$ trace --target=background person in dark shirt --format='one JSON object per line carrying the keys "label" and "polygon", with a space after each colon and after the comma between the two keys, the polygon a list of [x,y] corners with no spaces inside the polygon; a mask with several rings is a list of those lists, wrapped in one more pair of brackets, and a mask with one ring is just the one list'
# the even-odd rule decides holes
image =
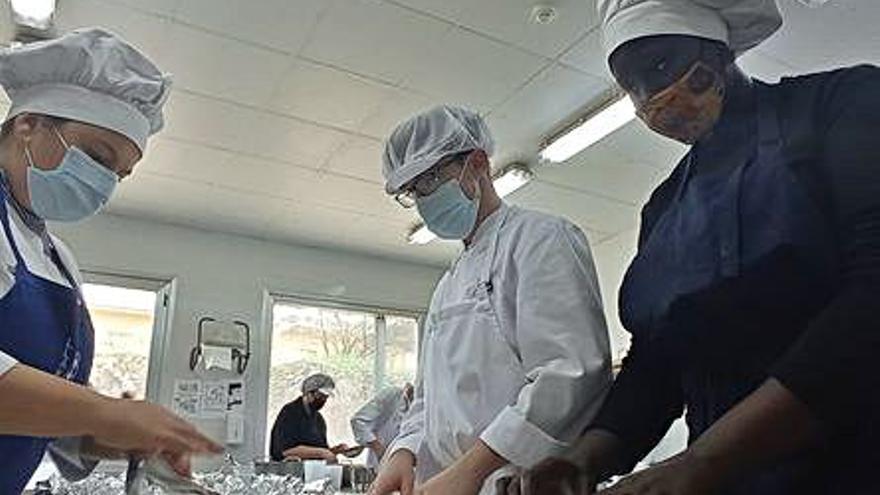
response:
{"label": "background person in dark shirt", "polygon": [[334,393],[335,384],[331,377],[321,374],[316,374],[305,379],[302,385],[302,396],[284,406],[278,415],[272,429],[270,448],[270,455],[273,461],[294,460],[324,460],[335,463],[339,454],[349,448],[343,444],[331,449],[328,444],[326,423],[319,411],[323,408],[326,402]]}
{"label": "background person in dark shirt", "polygon": [[601,495],[761,495],[880,494],[880,450],[880,172],[880,68],[863,66],[790,78],[773,85],[751,80],[736,67],[735,57],[773,32],[781,22],[773,0],[599,0],[611,69],[639,110],[639,116],[656,132],[694,146],[644,207],[637,255],[627,271],[620,293],[621,320],[632,336],[632,347],[597,419],[571,452],[531,473],[532,493],[592,493],[596,482],[612,474],[624,474],[659,441],[673,420],[686,411],[691,446],[679,456],[625,479]]}

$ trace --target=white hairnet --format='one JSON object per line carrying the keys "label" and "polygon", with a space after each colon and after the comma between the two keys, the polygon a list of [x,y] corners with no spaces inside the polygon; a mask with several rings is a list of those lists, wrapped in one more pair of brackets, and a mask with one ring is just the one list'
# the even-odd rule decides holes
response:
{"label": "white hairnet", "polygon": [[484,120],[478,113],[459,107],[442,105],[419,114],[398,125],[386,142],[383,157],[383,173],[386,183],[386,193],[395,194],[400,191],[401,187],[436,164],[444,158],[462,152],[479,149],[491,156],[494,150],[494,141]]}
{"label": "white hairnet", "polygon": [[318,373],[308,377],[303,381],[302,388],[303,393],[307,393],[317,391],[324,393],[326,395],[330,395],[330,392],[335,389],[335,382],[329,375]]}
{"label": "white hairnet", "polygon": [[598,0],[598,11],[602,24],[603,43],[608,57],[620,46],[629,41],[647,36],[668,34],[696,36],[723,42],[736,54],[741,54],[761,43],[777,31],[782,26],[782,17],[775,0]]}

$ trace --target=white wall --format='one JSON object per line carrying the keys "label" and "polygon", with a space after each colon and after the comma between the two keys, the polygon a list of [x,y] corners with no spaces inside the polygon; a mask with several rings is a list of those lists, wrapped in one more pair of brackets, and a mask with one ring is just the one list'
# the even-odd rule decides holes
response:
{"label": "white wall", "polygon": [[[421,309],[427,305],[433,285],[440,276],[441,269],[327,250],[276,244],[243,237],[213,233],[109,215],[101,215],[85,223],[74,226],[56,226],[53,230],[72,248],[84,270],[89,270],[176,280],[177,287],[165,355],[161,359],[160,402],[170,404],[174,379],[196,377],[188,368],[189,353],[195,342],[197,320],[203,316],[244,320],[255,332],[252,345],[258,354],[268,347],[271,329],[261,327],[265,292],[339,299],[388,308]],[[265,424],[269,362],[265,359],[251,361],[246,373],[247,403],[244,445],[234,451],[237,457],[248,460],[265,454],[262,440]],[[202,428],[213,429],[218,426],[205,423]]]}

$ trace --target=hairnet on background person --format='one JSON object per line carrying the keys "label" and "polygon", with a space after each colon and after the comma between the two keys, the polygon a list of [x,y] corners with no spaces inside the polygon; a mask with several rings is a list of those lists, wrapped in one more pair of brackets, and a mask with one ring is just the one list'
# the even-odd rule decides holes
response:
{"label": "hairnet on background person", "polygon": [[491,156],[494,151],[494,141],[484,119],[477,113],[464,108],[447,105],[441,105],[418,114],[398,125],[386,142],[383,157],[383,174],[386,182],[385,189],[388,194],[397,194],[404,185],[436,164],[446,157],[463,152],[479,149]]}
{"label": "hairnet on background person", "polygon": [[308,377],[303,381],[302,388],[302,393],[319,392],[325,395],[332,395],[335,389],[335,382],[331,377],[325,374],[318,373]]}

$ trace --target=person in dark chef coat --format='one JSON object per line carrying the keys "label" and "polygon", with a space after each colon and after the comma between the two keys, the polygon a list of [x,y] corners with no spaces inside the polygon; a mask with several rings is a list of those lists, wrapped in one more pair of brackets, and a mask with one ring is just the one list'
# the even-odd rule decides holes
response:
{"label": "person in dark chef coat", "polygon": [[162,127],[162,107],[169,92],[169,80],[151,61],[119,37],[100,29],[84,29],[50,40],[0,50],[0,82],[12,102],[0,134],[0,319],[0,494],[20,494],[48,449],[66,477],[83,478],[94,466],[94,455],[124,456],[128,452],[163,454],[180,474],[188,473],[188,454],[217,452],[221,449],[192,426],[158,406],[146,402],[104,397],[87,388],[94,351],[94,333],[80,288],[82,279],[70,250],[47,231],[46,221],[76,222],[94,215],[109,201],[118,183],[130,175],[146,149],[147,138]]}
{"label": "person in dark chef coat", "polygon": [[880,146],[880,68],[865,65],[794,77],[769,85],[746,76],[736,65],[736,57],[773,34],[783,21],[773,0],[599,0],[604,40],[613,74],[632,99],[640,117],[652,130],[693,147],[644,206],[637,254],[625,275],[620,294],[622,323],[632,335],[632,347],[599,416],[572,450],[528,475],[524,483],[536,493],[592,493],[596,481],[626,472],[658,442],[674,419],[685,413],[691,444],[681,455],[623,480],[601,494],[732,495],[880,494],[880,455]]}
{"label": "person in dark chef coat", "polygon": [[270,446],[270,456],[273,461],[295,460],[323,460],[333,463],[337,462],[337,455],[347,450],[349,446],[342,444],[331,448],[328,443],[326,421],[320,412],[335,392],[335,382],[330,376],[318,373],[307,377],[302,383],[302,396],[285,405],[279,413],[272,428]]}

